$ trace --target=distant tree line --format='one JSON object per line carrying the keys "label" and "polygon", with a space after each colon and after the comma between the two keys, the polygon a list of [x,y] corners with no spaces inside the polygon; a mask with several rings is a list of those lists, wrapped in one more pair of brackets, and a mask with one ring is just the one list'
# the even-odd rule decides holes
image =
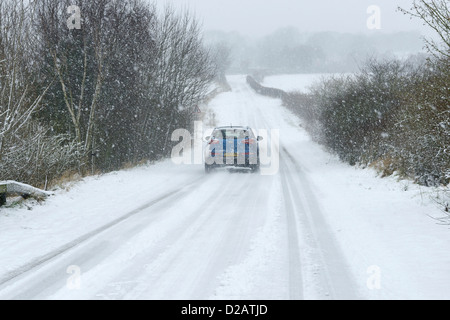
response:
{"label": "distant tree line", "polygon": [[258,38],[246,37],[236,32],[229,32],[211,31],[205,34],[206,41],[213,43],[226,43],[233,59],[227,72],[231,74],[249,74],[257,70],[266,74],[333,73],[356,72],[367,57],[391,58],[395,56],[407,57],[418,55],[423,47],[419,32],[400,32],[389,34],[384,33],[358,34],[341,33],[332,31],[326,32],[307,33],[292,27],[286,27],[275,31],[271,34]]}
{"label": "distant tree line", "polygon": [[[160,15],[154,7],[143,0],[38,0],[30,2],[21,0],[2,0],[0,4],[0,180],[11,179],[42,186],[67,172],[77,172],[82,175],[94,171],[106,172],[149,160],[155,160],[169,155],[171,151],[171,132],[177,128],[190,128],[193,118],[193,111],[208,92],[211,82],[216,78],[222,58],[204,46],[200,28],[195,18],[188,12],[179,13],[168,6]],[[67,10],[73,4],[79,8],[80,28],[70,26],[71,12]]]}

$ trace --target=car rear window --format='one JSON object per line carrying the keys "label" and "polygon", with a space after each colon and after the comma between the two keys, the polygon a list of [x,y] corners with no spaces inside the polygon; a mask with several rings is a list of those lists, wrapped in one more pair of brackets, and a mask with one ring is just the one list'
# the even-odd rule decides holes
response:
{"label": "car rear window", "polygon": [[213,137],[219,139],[233,139],[235,138],[240,139],[249,138],[253,138],[253,134],[252,134],[251,130],[236,129],[226,129],[222,130],[217,130],[213,132]]}

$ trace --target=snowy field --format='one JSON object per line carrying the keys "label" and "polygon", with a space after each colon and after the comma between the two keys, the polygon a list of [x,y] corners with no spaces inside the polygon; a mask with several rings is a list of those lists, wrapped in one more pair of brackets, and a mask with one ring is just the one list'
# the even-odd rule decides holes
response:
{"label": "snowy field", "polygon": [[[219,94],[210,104],[205,122],[217,125],[240,124],[271,132],[279,131],[279,163],[273,156],[261,175],[226,170],[205,176],[202,164],[175,164],[170,160],[146,166],[83,179],[66,190],[57,190],[55,195],[42,204],[27,202],[26,206],[0,209],[0,299],[450,299],[450,254],[450,227],[436,219],[445,216],[430,198],[433,190],[391,177],[381,179],[374,170],[355,168],[342,163],[313,142],[299,125],[301,121],[282,107],[280,101],[256,95],[247,85],[244,76],[229,76],[232,92]],[[268,76],[262,84],[287,90],[305,89],[318,75]],[[277,135],[271,135],[265,140],[269,149]]]}
{"label": "snowy field", "polygon": [[320,81],[322,79],[326,79],[334,74],[320,73],[315,74],[296,74],[276,75],[268,76],[264,78],[262,85],[269,87],[277,88],[286,91],[286,92],[295,91],[307,92],[310,86],[316,82]]}

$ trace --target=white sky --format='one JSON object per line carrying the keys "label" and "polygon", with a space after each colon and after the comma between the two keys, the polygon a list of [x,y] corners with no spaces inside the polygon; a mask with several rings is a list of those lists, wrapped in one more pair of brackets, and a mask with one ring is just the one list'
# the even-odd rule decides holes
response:
{"label": "white sky", "polygon": [[[413,0],[155,0],[158,7],[164,7],[165,4],[170,3],[177,7],[190,9],[203,24],[205,30],[237,31],[245,35],[258,36],[266,35],[281,27],[293,26],[304,32],[327,31],[332,31],[356,33],[377,32],[392,32],[410,30],[417,30],[429,35],[429,29],[424,27],[419,20],[410,18],[397,11],[398,4],[404,8],[410,8]],[[370,30],[367,26],[367,21],[371,15],[366,11],[372,4],[380,7],[380,30]]]}

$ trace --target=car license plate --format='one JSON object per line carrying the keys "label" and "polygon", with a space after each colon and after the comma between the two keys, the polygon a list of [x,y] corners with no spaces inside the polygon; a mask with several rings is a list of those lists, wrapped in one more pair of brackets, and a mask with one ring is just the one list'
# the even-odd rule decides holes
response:
{"label": "car license plate", "polygon": [[225,153],[225,157],[237,157],[237,153]]}

